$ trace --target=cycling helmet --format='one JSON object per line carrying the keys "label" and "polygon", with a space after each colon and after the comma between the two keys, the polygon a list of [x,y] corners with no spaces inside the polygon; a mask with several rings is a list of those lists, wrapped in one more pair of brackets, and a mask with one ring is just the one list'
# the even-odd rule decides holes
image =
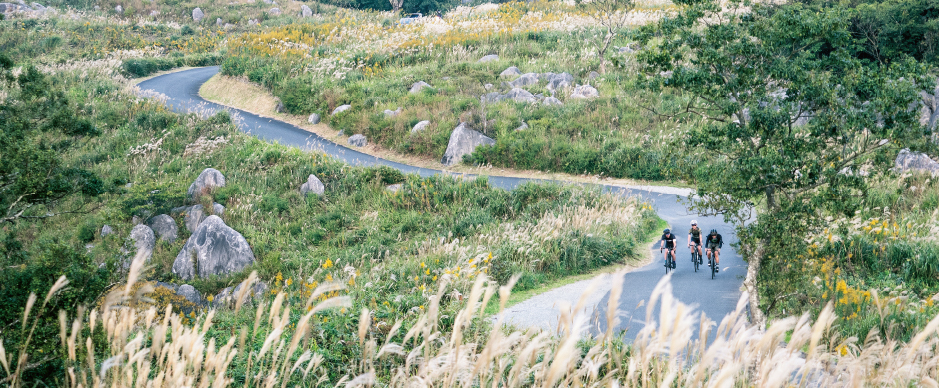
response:
{"label": "cycling helmet", "polygon": [[692,220],[691,223],[692,226],[697,225],[697,220]]}
{"label": "cycling helmet", "polygon": [[719,233],[718,232],[716,229],[712,229],[710,232],[711,235],[715,235]]}
{"label": "cycling helmet", "polygon": [[663,232],[663,234],[668,234],[670,233],[670,229],[666,228]]}

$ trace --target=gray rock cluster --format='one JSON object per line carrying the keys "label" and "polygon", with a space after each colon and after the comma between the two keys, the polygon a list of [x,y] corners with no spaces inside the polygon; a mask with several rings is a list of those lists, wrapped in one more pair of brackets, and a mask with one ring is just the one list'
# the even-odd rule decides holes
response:
{"label": "gray rock cluster", "polygon": [[206,168],[196,179],[191,185],[188,190],[187,193],[188,198],[192,199],[209,191],[216,188],[225,186],[225,178],[223,174],[214,168]]}
{"label": "gray rock cluster", "polygon": [[278,100],[277,99],[277,103],[275,107],[275,111],[278,113],[285,113],[286,111],[285,106],[282,101]]}
{"label": "gray rock cluster", "polygon": [[539,77],[537,73],[527,73],[520,76],[513,81],[507,83],[514,88],[518,88],[538,84],[539,80]]}
{"label": "gray rock cluster", "polygon": [[203,11],[198,7],[192,10],[192,18],[195,23],[201,22],[205,15]]}
{"label": "gray rock cluster", "polygon": [[471,129],[467,123],[463,122],[451,133],[446,151],[440,162],[446,166],[452,166],[462,161],[463,156],[471,153],[480,145],[494,145],[496,141],[475,130]]}
{"label": "gray rock cluster", "polygon": [[500,77],[509,78],[517,76],[519,76],[522,74],[518,67],[514,67],[516,66],[512,66],[504,70],[501,74],[500,72]]}
{"label": "gray rock cluster", "polygon": [[[180,214],[184,216],[184,224],[187,230],[191,233],[195,232],[201,222],[210,215],[206,210],[203,205],[197,203],[197,205],[175,208],[171,211],[174,213]],[[213,204],[212,214],[219,216],[224,214],[225,207],[217,202]]]}
{"label": "gray rock cluster", "polygon": [[931,93],[923,90],[920,94],[922,99],[921,101],[920,116],[920,124],[926,126],[931,131],[935,131],[937,125],[937,121],[939,121],[939,84]]}
{"label": "gray rock cluster", "polygon": [[123,14],[123,7],[121,5],[117,5],[116,7],[115,5],[114,11],[118,14]]}
{"label": "gray rock cluster", "polygon": [[173,263],[172,272],[182,279],[187,280],[197,277],[203,277],[225,275],[237,272],[254,263],[255,259],[253,252],[244,237],[239,233],[226,225],[222,219],[217,216],[213,215],[205,219],[187,241]]}
{"label": "gray rock cluster", "polygon": [[305,196],[314,195],[323,195],[325,191],[325,187],[323,183],[314,175],[310,174],[305,182],[301,185],[300,189],[300,193]]}
{"label": "gray rock cluster", "polygon": [[539,98],[539,96],[534,95],[526,90],[519,88],[514,88],[503,94],[496,92],[489,93],[483,96],[481,100],[488,103],[497,102],[505,100],[512,100],[516,102],[522,102],[531,103],[536,102]]}
{"label": "gray rock cluster", "polygon": [[349,144],[356,147],[363,147],[367,145],[367,138],[363,135],[359,134],[355,134],[355,135],[350,136],[348,140],[348,144]]}
{"label": "gray rock cluster", "polygon": [[223,20],[221,18],[217,18],[215,23],[217,27],[219,27],[223,26]]}
{"label": "gray rock cluster", "polygon": [[311,17],[312,15],[312,11],[307,5],[303,4],[301,6],[301,12],[300,16],[304,18]]}
{"label": "gray rock cluster", "polygon": [[912,152],[908,149],[902,149],[895,160],[895,167],[898,171],[905,172],[913,172],[928,173],[934,176],[939,175],[939,162],[937,162],[924,153]]}
{"label": "gray rock cluster", "polygon": [[279,8],[275,7],[269,10],[269,12],[271,15],[278,16],[281,14],[281,10]]}
{"label": "gray rock cluster", "polygon": [[560,106],[564,104],[558,99],[554,97],[548,97],[544,99],[542,103],[545,105],[550,106]]}
{"label": "gray rock cluster", "polygon": [[350,109],[352,105],[344,104],[346,105],[341,105],[337,107],[332,111],[331,115],[335,116],[336,115],[340,113],[344,112]]}
{"label": "gray rock cluster", "polygon": [[33,1],[29,6],[25,2],[21,0],[16,3],[0,3],[0,13],[6,14],[7,13],[21,13],[36,16],[40,16],[48,12],[55,12],[55,9],[51,7],[47,7]]}

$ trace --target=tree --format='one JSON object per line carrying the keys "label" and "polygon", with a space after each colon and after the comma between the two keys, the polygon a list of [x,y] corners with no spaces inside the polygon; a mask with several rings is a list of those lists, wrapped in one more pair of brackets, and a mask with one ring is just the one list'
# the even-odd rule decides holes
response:
{"label": "tree", "polygon": [[3,73],[3,82],[10,86],[10,93],[0,107],[0,224],[26,219],[41,219],[64,213],[72,213],[82,211],[84,203],[80,203],[67,209],[60,209],[56,207],[60,202],[75,195],[92,197],[103,193],[103,184],[95,174],[84,169],[69,166],[62,157],[72,150],[75,144],[83,138],[96,135],[100,132],[90,121],[79,116],[77,108],[70,102],[64,93],[34,67],[28,66],[14,79],[10,72],[13,63],[4,57],[0,61],[0,69]]}
{"label": "tree", "polygon": [[[862,175],[884,173],[898,147],[924,144],[929,131],[917,122],[918,90],[932,88],[925,67],[909,59],[886,64],[865,62],[857,55],[862,46],[849,31],[851,12],[838,8],[809,11],[797,4],[774,7],[733,1],[722,6],[713,0],[675,0],[682,10],[675,16],[643,28],[638,39],[649,48],[638,55],[644,74],[639,81],[654,92],[670,86],[685,92],[688,101],[679,112],[657,112],[661,114],[689,114],[703,117],[705,124],[690,131],[685,140],[690,152],[705,152],[709,162],[687,176],[697,184],[697,195],[691,199],[696,210],[708,214],[723,214],[737,225],[741,251],[749,263],[745,282],[754,323],[765,324],[758,287],[761,266],[773,256],[766,251],[798,241],[801,233],[821,221],[820,214],[838,212],[853,214],[853,200],[864,194],[868,180]],[[748,219],[754,207],[761,209],[755,220]]]}
{"label": "tree", "polygon": [[600,27],[601,33],[592,39],[590,41],[597,53],[600,63],[600,72],[605,74],[605,62],[604,57],[614,39],[627,24],[627,17],[629,12],[633,7],[633,0],[575,0],[578,7],[585,11],[590,18]]}
{"label": "tree", "polygon": [[402,7],[404,0],[389,0],[390,5],[391,3],[393,13],[397,13]]}

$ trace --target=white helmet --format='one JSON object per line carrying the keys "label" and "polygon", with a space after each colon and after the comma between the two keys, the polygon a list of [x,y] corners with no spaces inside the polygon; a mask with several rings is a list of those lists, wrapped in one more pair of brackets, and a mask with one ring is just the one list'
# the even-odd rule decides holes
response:
{"label": "white helmet", "polygon": [[697,225],[697,220],[692,220],[691,223],[692,226]]}

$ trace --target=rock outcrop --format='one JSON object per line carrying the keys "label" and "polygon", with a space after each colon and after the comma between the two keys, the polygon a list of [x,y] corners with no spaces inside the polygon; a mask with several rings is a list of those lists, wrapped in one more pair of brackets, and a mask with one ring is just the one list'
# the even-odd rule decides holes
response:
{"label": "rock outcrop", "polygon": [[307,5],[303,4],[301,6],[301,12],[300,16],[304,18],[311,17],[312,15],[312,11]]}
{"label": "rock outcrop", "polygon": [[574,79],[573,75],[566,73],[552,74],[546,78],[548,82],[546,88],[552,91],[559,89],[570,87],[573,83]]}
{"label": "rock outcrop", "polygon": [[522,122],[520,126],[516,128],[515,127],[515,131],[522,131],[528,129],[529,127],[526,122]]}
{"label": "rock outcrop", "polygon": [[934,176],[939,175],[939,162],[937,162],[924,153],[912,152],[908,149],[902,149],[895,160],[895,167],[898,171],[905,172],[915,172],[928,173]]}
{"label": "rock outcrop", "polygon": [[223,174],[214,168],[207,168],[202,172],[190,186],[187,192],[188,198],[193,199],[198,196],[206,193],[214,188],[225,186],[225,178]]}
{"label": "rock outcrop", "polygon": [[325,187],[323,183],[314,175],[310,174],[305,182],[301,186],[299,190],[301,194],[305,196],[311,195],[323,195],[325,191]]}
{"label": "rock outcrop", "polygon": [[192,18],[195,23],[201,22],[205,15],[203,11],[198,7],[192,10]]}
{"label": "rock outcrop", "polygon": [[464,122],[454,129],[450,137],[447,148],[441,162],[446,166],[452,166],[462,161],[463,156],[471,153],[480,145],[494,145],[496,141],[475,130],[471,129],[468,124]]}
{"label": "rock outcrop", "polygon": [[387,118],[394,117],[398,115],[403,110],[401,109],[403,108],[399,107],[394,111],[387,109],[383,111],[383,115]]}
{"label": "rock outcrop", "polygon": [[333,115],[333,116],[346,111],[350,109],[352,105],[344,104],[346,105],[341,105],[337,107],[332,111],[331,115]]}
{"label": "rock outcrop", "polygon": [[268,11],[271,15],[275,16],[279,16],[281,14],[281,10],[279,8],[275,7],[276,8],[272,8]]}
{"label": "rock outcrop", "polygon": [[419,82],[414,83],[409,90],[409,93],[417,93],[424,89],[425,88],[433,88],[429,84],[423,81],[419,81]]}
{"label": "rock outcrop", "polygon": [[118,14],[123,14],[123,7],[121,5],[117,5],[116,7],[115,5],[114,11]]}
{"label": "rock outcrop", "polygon": [[426,128],[430,123],[431,122],[427,120],[423,120],[414,125],[414,126],[410,131],[411,134],[415,133],[420,132],[426,129]]}
{"label": "rock outcrop", "polygon": [[348,144],[349,144],[356,147],[363,147],[367,145],[367,138],[363,135],[359,134],[355,134],[355,135],[350,136],[348,140]]}
{"label": "rock outcrop", "polygon": [[502,97],[505,99],[511,99],[517,102],[536,102],[536,97],[531,93],[526,90],[519,88],[513,88]]}
{"label": "rock outcrop", "polygon": [[149,227],[143,224],[139,224],[133,228],[129,236],[130,240],[132,240],[135,248],[135,257],[142,255],[145,259],[146,262],[149,262],[152,256],[156,240],[153,230]]}
{"label": "rock outcrop", "polygon": [[486,55],[479,59],[479,62],[483,63],[492,61],[496,61],[499,60],[499,57],[500,56],[492,54],[494,55]]}
{"label": "rock outcrop", "polygon": [[152,218],[148,222],[149,227],[151,228],[157,237],[164,241],[173,242],[178,238],[178,228],[175,221],[169,216],[165,214],[162,214]]}
{"label": "rock outcrop", "polygon": [[100,233],[101,237],[105,237],[106,236],[114,233],[114,232],[111,226],[107,225],[104,225],[102,228]]}
{"label": "rock outcrop", "polygon": [[[241,291],[243,284],[239,284],[238,286],[232,287],[228,287],[219,292],[213,299],[214,306],[227,306],[232,307],[237,304],[237,298]],[[253,302],[255,298],[261,298],[267,293],[269,288],[267,284],[260,281],[248,287],[250,288],[245,292],[243,304],[245,304]]]}
{"label": "rock outcrop", "polygon": [[206,218],[188,240],[177,256],[171,271],[182,279],[187,280],[197,277],[220,276],[237,272],[254,263],[255,257],[245,238],[239,233],[225,224],[218,216],[213,215]]}
{"label": "rock outcrop", "polygon": [[558,99],[554,97],[548,97],[543,100],[543,104],[545,105],[552,106],[560,106],[564,104]]}

